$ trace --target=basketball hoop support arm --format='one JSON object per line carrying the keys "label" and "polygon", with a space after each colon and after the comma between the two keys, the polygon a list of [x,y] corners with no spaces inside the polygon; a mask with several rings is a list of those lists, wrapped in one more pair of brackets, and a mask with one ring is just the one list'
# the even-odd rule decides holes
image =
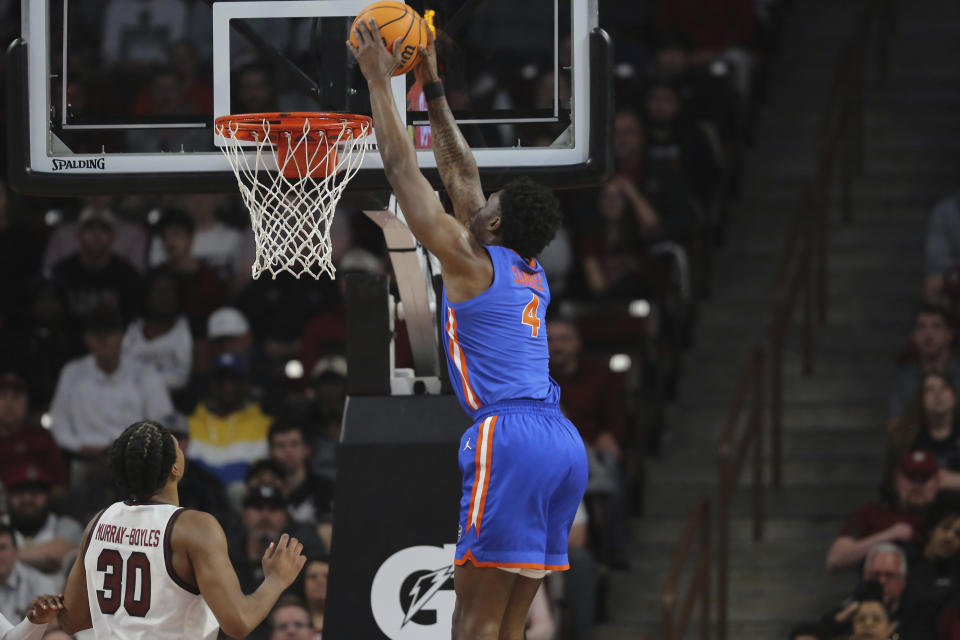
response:
{"label": "basketball hoop support arm", "polygon": [[435,312],[431,307],[435,299],[415,237],[401,217],[389,210],[367,210],[363,212],[382,229],[396,280],[409,336],[416,377],[439,377],[440,371],[437,343]]}

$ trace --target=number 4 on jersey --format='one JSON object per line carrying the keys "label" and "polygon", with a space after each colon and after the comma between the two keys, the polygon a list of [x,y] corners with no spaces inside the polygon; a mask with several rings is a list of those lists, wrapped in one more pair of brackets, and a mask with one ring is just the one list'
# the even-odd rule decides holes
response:
{"label": "number 4 on jersey", "polygon": [[523,325],[527,325],[531,327],[531,337],[536,338],[539,336],[539,330],[541,325],[541,321],[537,314],[539,306],[539,297],[534,293],[531,300],[524,308],[521,321]]}

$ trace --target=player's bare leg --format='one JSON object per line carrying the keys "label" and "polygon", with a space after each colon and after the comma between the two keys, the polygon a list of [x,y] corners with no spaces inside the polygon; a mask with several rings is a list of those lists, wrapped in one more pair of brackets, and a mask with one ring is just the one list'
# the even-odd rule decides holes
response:
{"label": "player's bare leg", "polygon": [[530,578],[517,575],[507,608],[504,614],[500,629],[499,640],[523,640],[525,636],[525,629],[528,613],[533,600],[542,582],[542,578]]}
{"label": "player's bare leg", "polygon": [[510,603],[514,587],[520,576],[494,568],[476,567],[469,563],[462,566],[455,566],[454,583],[457,598],[453,618],[453,640],[498,640],[501,636],[501,623]]}

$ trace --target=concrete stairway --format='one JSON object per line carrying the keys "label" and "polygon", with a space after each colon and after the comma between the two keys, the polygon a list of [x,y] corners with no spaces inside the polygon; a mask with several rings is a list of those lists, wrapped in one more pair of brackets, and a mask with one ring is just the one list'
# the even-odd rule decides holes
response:
{"label": "concrete stairway", "polygon": [[[873,66],[866,95],[865,170],[856,181],[854,223],[842,224],[835,197],[829,240],[829,322],[817,330],[815,376],[802,377],[797,339],[793,338],[785,356],[784,483],[780,489],[766,487],[767,527],[764,542],[751,542],[746,483],[736,498],[732,531],[729,638],[783,639],[793,622],[817,617],[850,591],[853,575],[828,575],[823,567],[827,546],[857,505],[874,497],[880,470],[885,402],[895,357],[906,338],[921,279],[921,256],[926,217],[934,202],[956,186],[960,170],[960,70],[953,63],[960,48],[960,7],[949,0],[915,0],[903,4],[898,30],[891,43],[889,79],[878,87]],[[782,52],[775,62],[770,101],[762,111],[756,147],[750,154],[744,200],[731,225],[726,247],[715,256],[714,295],[703,307],[695,346],[687,356],[677,404],[672,408],[661,459],[647,463],[647,514],[633,523],[632,571],[612,574],[611,620],[598,628],[593,638],[601,640],[636,640],[643,634],[660,638],[658,599],[680,531],[697,494],[715,497],[716,441],[749,345],[767,336],[772,280],[789,216],[813,173],[817,118],[823,105],[840,43],[851,28],[855,3],[814,0],[793,5]]]}

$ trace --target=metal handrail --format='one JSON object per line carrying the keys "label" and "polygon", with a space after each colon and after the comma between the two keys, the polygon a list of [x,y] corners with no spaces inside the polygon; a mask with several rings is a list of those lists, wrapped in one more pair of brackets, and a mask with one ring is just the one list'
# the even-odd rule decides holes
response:
{"label": "metal handrail", "polygon": [[[817,174],[790,220],[788,237],[775,276],[770,334],[770,426],[772,483],[779,488],[782,478],[783,353],[798,297],[803,295],[803,369],[806,376],[813,372],[814,317],[820,323],[826,322],[828,297],[826,253],[828,240],[828,205],[835,174],[839,168],[843,221],[853,220],[852,184],[855,173],[863,168],[863,89],[867,63],[866,48],[873,24],[877,25],[876,63],[881,81],[886,77],[888,66],[886,39],[895,29],[897,0],[865,0],[858,25],[843,51],[820,124],[820,151],[817,161]],[[709,515],[709,500],[700,496],[687,522],[661,597],[664,639],[675,640],[682,637],[699,597],[701,608],[701,639],[709,638],[709,585],[709,560],[704,568],[704,557],[713,557],[717,564],[717,630],[720,640],[727,638],[730,508],[746,458],[752,453],[753,539],[761,540],[764,530],[763,477],[765,368],[763,348],[754,344],[740,378],[718,446],[718,483],[717,546],[710,555],[708,527],[702,525]],[[701,530],[703,550],[678,620],[673,621],[677,583],[697,530]],[[751,402],[744,429],[734,449],[734,434],[749,395]]]}
{"label": "metal handrail", "polygon": [[[717,561],[717,621],[718,639],[725,640],[727,633],[730,539],[730,512],[733,499],[747,456],[752,452],[752,497],[753,537],[755,541],[762,539],[764,531],[763,470],[764,439],[763,434],[764,398],[764,353],[761,345],[754,345],[751,350],[738,382],[737,389],[718,444],[718,510],[716,527],[718,539],[716,555]],[[736,437],[737,428],[741,423],[746,406],[746,428]]]}
{"label": "metal handrail", "polygon": [[805,377],[814,373],[814,327],[827,321],[828,293],[827,260],[829,198],[838,171],[843,222],[851,222],[853,218],[852,180],[863,165],[863,87],[867,64],[867,44],[873,25],[878,24],[877,62],[881,76],[885,75],[886,56],[885,41],[890,29],[890,16],[895,10],[895,0],[868,1],[864,5],[855,32],[844,46],[819,127],[820,151],[817,160],[816,176],[805,192],[791,219],[786,243],[776,270],[771,308],[772,321],[770,326],[771,448],[772,483],[776,486],[782,485],[783,356],[798,298],[802,294],[803,319],[802,330],[802,364]]}
{"label": "metal handrail", "polygon": [[[710,542],[711,519],[709,498],[702,494],[697,500],[687,519],[682,536],[673,557],[671,569],[660,596],[664,640],[682,640],[694,610],[699,600],[700,608],[700,640],[707,640],[710,636],[710,577],[712,560]],[[679,616],[675,621],[674,616],[677,603],[677,588],[681,573],[695,539],[699,538],[699,554],[693,577],[682,602]]]}

